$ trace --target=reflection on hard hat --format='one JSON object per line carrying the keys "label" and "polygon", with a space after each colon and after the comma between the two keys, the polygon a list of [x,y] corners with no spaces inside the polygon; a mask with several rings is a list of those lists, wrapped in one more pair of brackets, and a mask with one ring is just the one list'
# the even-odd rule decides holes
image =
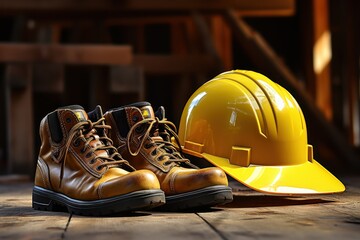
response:
{"label": "reflection on hard hat", "polygon": [[199,93],[194,99],[189,107],[189,109],[187,117],[187,121],[189,120],[188,117],[189,118],[194,107],[198,104],[202,97],[206,95],[206,92],[201,92],[203,93]]}

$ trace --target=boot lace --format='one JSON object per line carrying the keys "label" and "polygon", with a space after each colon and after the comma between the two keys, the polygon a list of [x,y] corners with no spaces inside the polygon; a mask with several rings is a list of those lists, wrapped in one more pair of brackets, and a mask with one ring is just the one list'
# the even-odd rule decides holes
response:
{"label": "boot lace", "polygon": [[[119,167],[125,165],[131,169],[135,170],[127,161],[123,159],[114,146],[112,140],[108,138],[105,134],[97,135],[97,129],[111,129],[111,127],[104,124],[105,119],[101,117],[98,121],[94,122],[90,121],[90,120],[79,122],[73,126],[69,132],[68,136],[69,136],[64,147],[60,151],[58,159],[63,159],[61,167],[59,188],[61,187],[67,156],[68,151],[72,142],[75,146],[76,145],[80,144],[79,141],[85,142],[81,152],[85,153],[87,148],[89,152],[95,153],[96,151],[103,150],[107,152],[106,156],[102,155],[96,155],[90,162],[95,162],[99,159],[101,160],[101,164],[97,166],[100,169],[107,166],[111,168],[112,167]],[[91,146],[89,143],[94,140],[99,140],[96,146]],[[90,146],[90,148],[87,147]]]}
{"label": "boot lace", "polygon": [[[197,168],[195,165],[191,164],[189,159],[184,158],[181,153],[181,146],[180,141],[176,132],[176,126],[172,122],[165,120],[160,120],[157,118],[154,119],[144,119],[140,121],[133,125],[129,131],[127,138],[127,144],[128,152],[133,156],[138,155],[142,147],[151,148],[149,147],[154,147],[153,153],[160,153],[160,156],[158,158],[159,161],[164,161],[163,165],[170,165],[172,162],[176,165],[180,165],[183,163],[193,168]],[[144,131],[144,127],[146,129],[145,133],[141,135],[141,140],[135,151],[132,151],[130,144],[130,140],[134,132]],[[165,129],[165,131],[169,136],[174,138],[176,142],[179,149],[179,151],[171,141],[164,140],[159,134],[159,128],[160,126]]]}

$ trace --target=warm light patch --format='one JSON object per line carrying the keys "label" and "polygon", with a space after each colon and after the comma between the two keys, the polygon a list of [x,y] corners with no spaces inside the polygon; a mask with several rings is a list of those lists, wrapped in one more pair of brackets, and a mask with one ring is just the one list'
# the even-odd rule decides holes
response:
{"label": "warm light patch", "polygon": [[331,46],[331,35],[328,30],[327,32],[326,30],[317,40],[314,46],[313,53],[313,65],[315,73],[317,74],[321,73],[324,69],[329,63],[332,57]]}

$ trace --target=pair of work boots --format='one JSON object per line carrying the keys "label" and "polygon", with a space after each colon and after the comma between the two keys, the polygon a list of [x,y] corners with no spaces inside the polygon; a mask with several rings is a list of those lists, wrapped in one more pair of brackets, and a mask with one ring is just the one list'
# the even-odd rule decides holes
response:
{"label": "pair of work boots", "polygon": [[41,121],[40,128],[41,147],[38,158],[33,191],[33,209],[56,211],[66,210],[72,213],[86,215],[106,215],[114,213],[158,207],[165,210],[175,211],[224,204],[232,200],[231,187],[229,189],[226,175],[220,168],[212,167],[199,169],[184,158],[172,142],[177,139],[176,128],[172,122],[166,120],[163,106],[155,114],[149,102],[141,102],[111,110],[103,114],[100,106],[87,113],[81,106],[75,105],[59,108],[45,116]]}

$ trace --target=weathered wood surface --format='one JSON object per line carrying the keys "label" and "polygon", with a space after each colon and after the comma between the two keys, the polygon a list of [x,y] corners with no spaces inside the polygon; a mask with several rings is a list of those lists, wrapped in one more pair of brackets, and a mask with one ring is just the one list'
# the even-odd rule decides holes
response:
{"label": "weathered wood surface", "polygon": [[28,183],[23,183],[19,184],[0,184],[0,239],[61,239],[69,218],[69,214],[65,213],[38,211],[34,211],[31,207],[31,197],[32,185]]}
{"label": "weathered wood surface", "polygon": [[341,178],[347,187],[346,193],[326,195],[313,195],[297,197],[292,197],[265,195],[248,189],[237,183],[231,182],[234,193],[234,201],[224,206],[201,212],[179,212],[173,213],[153,211],[141,211],[129,214],[104,217],[97,217],[71,216],[67,213],[35,211],[31,207],[31,183],[5,184],[0,182],[0,239],[118,239],[255,239],[359,239],[360,233],[360,177]]}

